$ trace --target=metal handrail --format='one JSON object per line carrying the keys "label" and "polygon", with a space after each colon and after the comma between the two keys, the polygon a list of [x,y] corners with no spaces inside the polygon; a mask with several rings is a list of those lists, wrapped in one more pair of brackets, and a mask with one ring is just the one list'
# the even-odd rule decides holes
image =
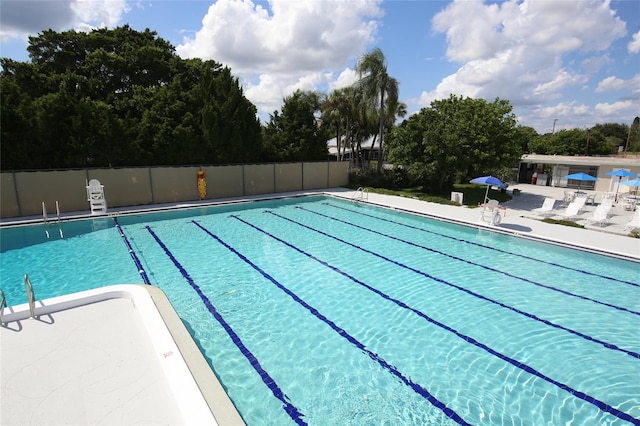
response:
{"label": "metal handrail", "polygon": [[0,289],[0,324],[4,323],[4,321],[2,321],[2,317],[4,312],[4,308],[7,307],[7,304],[5,295],[2,289]]}
{"label": "metal handrail", "polygon": [[366,198],[368,201],[368,189],[365,187],[359,187],[353,195],[351,196],[351,200],[359,200],[357,199],[363,200]]}
{"label": "metal handrail", "polygon": [[42,208],[43,220],[45,227],[45,233],[48,239],[50,237],[48,229],[48,219],[45,202],[43,200],[42,204]]}
{"label": "metal handrail", "polygon": [[35,317],[35,297],[32,285],[27,274],[24,275],[25,288],[27,295],[31,318]]}
{"label": "metal handrail", "polygon": [[64,238],[62,229],[60,213],[59,204],[57,200],[56,199],[56,204],[57,220],[59,231],[60,238]]}

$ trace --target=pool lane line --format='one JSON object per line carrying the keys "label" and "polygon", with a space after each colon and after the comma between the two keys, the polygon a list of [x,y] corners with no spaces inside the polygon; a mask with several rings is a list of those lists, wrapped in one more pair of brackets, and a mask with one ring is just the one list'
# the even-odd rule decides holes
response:
{"label": "pool lane line", "polygon": [[[575,396],[576,397],[595,406],[602,411],[607,412],[621,419],[632,422],[636,424],[640,424],[639,420],[624,412],[599,400],[556,380],[549,377],[526,364],[520,362],[515,359],[503,354],[471,337],[464,334],[453,328],[430,317],[426,314],[419,310],[411,307],[406,304],[371,286],[330,264],[266,231],[237,216],[233,215],[231,217],[280,242],[285,245],[345,277],[373,292],[378,295],[402,308],[409,310],[430,323],[439,327],[453,334],[466,342],[471,344],[534,376],[544,380]],[[264,211],[268,213],[275,214],[274,212]]]}
{"label": "pool lane line", "polygon": [[[356,347],[370,358],[392,374],[418,394],[424,398],[435,407],[439,409],[448,417],[462,425],[470,425],[465,420],[430,393],[427,389],[405,377],[402,373],[377,354],[367,349],[365,345],[347,332],[306,302],[292,291],[278,281],[245,256],[212,232],[194,220],[194,224],[250,266],[296,302],[326,324],[340,336]],[[229,216],[244,222],[244,220],[234,215]]]}
{"label": "pool lane line", "polygon": [[[633,351],[618,347],[617,345],[600,340],[583,333],[549,321],[532,314],[490,298],[458,285],[432,275],[367,249],[350,242],[316,229],[297,221],[268,210],[265,212],[332,239],[356,249],[372,255],[383,260],[437,282],[451,287],[464,292],[472,296],[491,303],[546,325],[575,335],[584,339],[601,345],[608,349],[619,351],[635,358],[640,359],[640,354]],[[269,234],[256,226],[249,224],[262,232]],[[290,244],[274,236],[272,236],[287,245]],[[350,279],[357,280],[346,274]],[[332,268],[337,268],[330,266]]]}
{"label": "pool lane line", "polygon": [[543,288],[560,293],[564,295],[577,298],[604,306],[629,313],[635,315],[640,316],[640,312],[632,310],[631,309],[570,292],[553,286],[538,282],[504,271],[479,263],[475,262],[410,241],[399,238],[389,234],[340,219],[312,210],[300,206],[296,206],[297,209],[301,210],[360,229],[370,232],[378,236],[382,236],[418,248],[447,257],[454,260],[464,262],[471,265],[512,278]]}
{"label": "pool lane line", "polygon": [[275,397],[283,403],[283,408],[295,423],[299,425],[307,425],[303,418],[304,416],[289,400],[288,396],[282,391],[276,382],[261,365],[259,361],[245,345],[237,334],[218,311],[185,269],[161,240],[149,226],[144,226],[181,273],[183,277],[196,292],[201,299],[205,306],[227,333],[236,346],[249,362]]}
{"label": "pool lane line", "polygon": [[113,217],[113,219],[115,226],[119,233],[136,267],[138,272],[143,280],[144,284],[151,285],[149,278],[140,261],[118,221],[117,217]]}
{"label": "pool lane line", "polygon": [[[539,259],[521,254],[516,253],[463,239],[454,237],[448,235],[407,224],[402,223],[391,219],[382,218],[369,214],[324,202],[323,205],[372,218],[406,227],[427,233],[454,240],[460,242],[503,253],[538,262],[561,268],[612,281],[630,285],[637,287],[640,287],[640,283],[618,279],[614,277],[607,276],[552,262]],[[433,220],[439,220],[435,218],[430,218]]]}

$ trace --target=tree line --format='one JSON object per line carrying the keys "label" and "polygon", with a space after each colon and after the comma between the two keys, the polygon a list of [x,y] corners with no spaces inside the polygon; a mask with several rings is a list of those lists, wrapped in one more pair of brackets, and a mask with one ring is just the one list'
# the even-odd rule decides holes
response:
{"label": "tree line", "polygon": [[176,55],[174,47],[151,31],[139,32],[125,26],[111,30],[100,29],[87,33],[72,31],[60,33],[49,30],[29,39],[28,51],[31,62],[19,62],[3,58],[0,79],[2,140],[1,151],[2,169],[30,169],[139,166],[250,162],[261,160],[262,133],[255,106],[245,97],[237,79],[232,76],[230,69],[212,60],[182,59]]}
{"label": "tree line", "polygon": [[[407,113],[407,106],[398,100],[398,81],[388,74],[386,59],[379,48],[360,56],[356,66],[359,78],[354,85],[335,90],[328,94],[298,91],[284,98],[282,107],[263,126],[256,115],[257,109],[244,95],[237,79],[228,68],[212,60],[178,58],[173,46],[148,29],[141,33],[125,26],[114,29],[99,29],[88,33],[69,31],[60,33],[49,30],[29,39],[29,63],[0,58],[1,124],[1,170],[241,163],[288,161],[321,161],[327,159],[327,139],[336,138],[339,161],[350,156],[356,169],[366,169],[369,163],[363,161],[362,143],[371,137],[380,157],[398,165],[427,191],[446,192],[453,184],[481,174],[505,175],[524,153],[571,155],[610,155],[623,146],[630,151],[640,151],[640,125],[604,124],[588,129],[564,130],[540,136],[533,128],[519,126],[508,100],[497,99],[492,102],[452,95],[447,99],[438,100],[396,125]],[[386,173],[380,160],[371,173],[382,175]]]}

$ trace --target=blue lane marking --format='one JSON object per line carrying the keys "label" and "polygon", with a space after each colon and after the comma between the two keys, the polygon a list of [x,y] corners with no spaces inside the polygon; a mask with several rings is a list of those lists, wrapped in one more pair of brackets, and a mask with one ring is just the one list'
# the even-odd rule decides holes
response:
{"label": "blue lane marking", "polygon": [[409,245],[459,261],[513,278],[532,284],[536,286],[555,291],[568,296],[577,298],[640,316],[640,312],[616,305],[601,301],[585,296],[577,294],[548,285],[541,283],[497,269],[452,255],[435,249],[406,240],[372,229],[343,220],[299,206],[296,208],[313,214],[373,233],[376,235],[383,236],[405,244]]}
{"label": "blue lane marking", "polygon": [[[328,325],[339,335],[344,338],[363,352],[417,393],[443,412],[447,416],[461,425],[467,425],[469,424],[454,411],[441,402],[426,389],[420,385],[413,382],[408,378],[378,355],[367,349],[364,344],[359,341],[302,299],[250,260],[220,238],[194,220],[192,222],[202,230],[221,244],[262,275],[286,294],[316,317]],[[245,222],[236,216],[232,215],[232,217],[243,222]]]}
{"label": "blue lane marking", "polygon": [[225,330],[233,342],[247,359],[276,398],[280,400],[283,404],[283,408],[295,423],[299,425],[308,425],[303,419],[304,415],[293,405],[289,402],[289,398],[284,394],[275,381],[264,369],[260,364],[258,360],[245,345],[237,334],[225,320],[217,310],[184,268],[166,246],[149,226],[145,227],[171,260],[191,287],[195,290],[209,311]]}
{"label": "blue lane marking", "polygon": [[382,255],[316,229],[304,224],[270,211],[265,212],[295,224],[352,247],[413,272],[435,281],[452,287],[473,296],[512,311],[544,324],[570,333],[590,341],[601,345],[608,349],[620,351],[635,358],[640,359],[640,354],[597,339],[577,331],[549,321],[527,312],[520,310],[488,297],[431,275],[425,272],[399,262]]}
{"label": "blue lane marking", "polygon": [[559,264],[504,250],[463,239],[456,238],[448,235],[428,230],[415,226],[402,223],[394,220],[381,218],[376,216],[328,203],[323,203],[323,204],[333,208],[339,209],[391,223],[417,230],[423,232],[439,236],[468,244],[503,253],[534,261],[561,268],[608,280],[630,285],[640,287],[640,284],[634,282],[617,279],[618,278],[603,275]]}
{"label": "blue lane marking", "polygon": [[118,221],[117,217],[113,218],[116,227],[124,243],[127,248],[130,255],[136,267],[138,272],[143,280],[144,284],[151,285],[151,283],[146,272],[143,267],[139,259],[125,234]]}
{"label": "blue lane marking", "polygon": [[[544,380],[572,394],[576,397],[596,406],[600,410],[607,412],[621,419],[632,422],[636,424],[640,424],[640,422],[632,416],[580,391],[576,390],[565,384],[555,380],[549,377],[529,366],[503,354],[476,340],[430,317],[424,313],[411,307],[399,300],[395,299],[383,292],[370,286],[336,267],[325,262],[297,247],[237,216],[230,216],[237,220],[268,236],[336,272],[399,306],[412,312],[431,323],[448,331],[467,342],[511,364],[516,367]],[[279,216],[272,212],[266,211],[266,212]]]}

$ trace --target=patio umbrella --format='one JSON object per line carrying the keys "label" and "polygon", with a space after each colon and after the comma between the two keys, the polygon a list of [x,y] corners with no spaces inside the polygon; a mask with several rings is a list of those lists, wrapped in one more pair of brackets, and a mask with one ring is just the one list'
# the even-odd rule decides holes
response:
{"label": "patio umbrella", "polygon": [[500,179],[492,176],[484,176],[482,177],[478,177],[471,180],[470,182],[476,184],[481,184],[487,186],[485,194],[485,203],[488,195],[488,191],[491,186],[497,186],[503,189],[507,189],[507,185],[503,183]]}
{"label": "patio umbrella", "polygon": [[578,180],[579,182],[579,186],[578,191],[580,190],[582,181],[595,181],[599,180],[597,178],[587,174],[583,172],[578,172],[580,173],[576,173],[564,176],[564,178],[572,180]]}
{"label": "patio umbrella", "polygon": [[619,184],[616,188],[616,198],[617,200],[617,196],[619,188],[619,187],[622,177],[636,177],[636,174],[635,174],[623,169],[619,169],[609,172],[605,173],[605,175],[612,176],[617,176],[619,179]]}
{"label": "patio umbrella", "polygon": [[630,186],[631,187],[635,187],[637,191],[638,186],[639,188],[640,186],[640,178],[635,178],[637,179],[630,180],[623,182],[620,183],[620,185]]}
{"label": "patio umbrella", "polygon": [[623,169],[618,169],[610,172],[605,173],[605,175],[611,176],[615,176],[620,178],[625,177],[636,177],[636,174],[635,174]]}

